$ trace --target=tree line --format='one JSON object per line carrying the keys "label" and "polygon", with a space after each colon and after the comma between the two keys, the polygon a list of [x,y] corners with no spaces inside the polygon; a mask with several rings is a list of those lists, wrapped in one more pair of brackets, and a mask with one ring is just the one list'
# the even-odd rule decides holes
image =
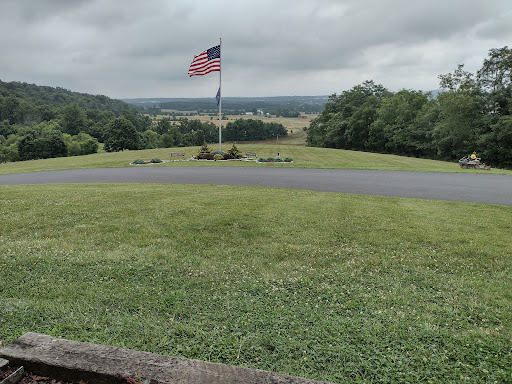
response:
{"label": "tree line", "polygon": [[[218,141],[218,126],[212,122],[204,122],[182,118],[164,117],[155,122],[135,108],[123,102],[110,99],[104,96],[95,96],[76,93],[58,88],[42,87],[20,83],[0,83],[0,162],[15,161],[90,154],[98,152],[102,143],[105,151],[119,151],[124,150],[177,147],[201,145],[206,142],[211,143]],[[286,129],[280,124],[257,121],[238,120],[227,125],[225,140],[258,140],[286,134]]]}
{"label": "tree line", "polygon": [[234,121],[227,123],[222,133],[223,138],[228,141],[246,141],[265,140],[277,137],[278,136],[287,136],[288,133],[286,129],[282,124],[274,122],[268,123],[254,119],[238,119]]}
{"label": "tree line", "polygon": [[490,50],[481,67],[475,74],[465,71],[462,64],[453,72],[439,76],[441,92],[436,97],[417,91],[405,89],[395,93],[372,81],[367,81],[337,95],[330,96],[323,112],[311,122],[308,132],[307,143],[312,146],[357,150],[453,161],[475,151],[489,164],[497,167],[512,168],[512,50],[507,47]]}
{"label": "tree line", "polygon": [[[287,117],[296,117],[301,113],[321,113],[327,100],[327,96],[320,96],[316,97],[308,96],[284,96],[282,97],[269,97],[265,98],[259,97],[252,98],[244,97],[224,97],[222,100],[222,112],[230,114],[244,114],[245,112],[261,110],[272,115]],[[195,99],[125,99],[131,104],[139,107],[149,113],[161,114],[161,110],[192,111],[207,113],[216,113],[218,109],[217,103],[214,97],[206,99],[205,98]]]}

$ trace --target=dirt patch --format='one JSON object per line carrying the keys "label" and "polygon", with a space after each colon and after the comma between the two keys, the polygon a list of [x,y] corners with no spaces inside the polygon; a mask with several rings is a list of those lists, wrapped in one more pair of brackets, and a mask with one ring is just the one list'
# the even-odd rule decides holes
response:
{"label": "dirt patch", "polygon": [[[74,382],[62,381],[49,377],[44,376],[36,375],[30,372],[25,371],[22,376],[17,383],[20,384],[77,384]],[[0,382],[7,378],[19,369],[21,367],[12,366],[14,367],[8,366],[0,370]],[[79,381],[78,384],[88,384],[87,382],[83,381]]]}

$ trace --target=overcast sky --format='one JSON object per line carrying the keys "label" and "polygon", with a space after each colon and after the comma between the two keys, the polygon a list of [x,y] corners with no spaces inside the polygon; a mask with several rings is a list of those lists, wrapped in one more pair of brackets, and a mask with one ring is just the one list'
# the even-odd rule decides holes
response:
{"label": "overcast sky", "polygon": [[248,96],[329,95],[347,90],[366,80],[373,80],[393,91],[402,89],[433,90],[439,87],[438,75],[451,72],[460,64],[465,64],[465,69],[472,72],[480,68],[490,49],[512,45],[512,1],[508,0],[166,0],[0,0],[0,80],[33,83],[118,98],[153,97],[215,97],[219,83],[219,72],[189,78],[187,72],[194,55],[219,43],[222,37],[222,90],[224,96]]}

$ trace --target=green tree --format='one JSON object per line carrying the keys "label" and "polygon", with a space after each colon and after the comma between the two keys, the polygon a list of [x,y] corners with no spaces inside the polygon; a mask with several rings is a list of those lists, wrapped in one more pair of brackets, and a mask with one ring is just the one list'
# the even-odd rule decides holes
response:
{"label": "green tree", "polygon": [[6,120],[0,121],[0,135],[7,137],[8,135],[16,133],[16,129],[15,126],[10,124],[9,120],[5,119]]}
{"label": "green tree", "polygon": [[119,117],[110,122],[106,128],[104,147],[106,152],[113,152],[122,151],[126,149],[141,149],[141,138],[134,125],[129,120],[124,117]]}
{"label": "green tree", "polygon": [[105,130],[107,125],[116,118],[115,114],[111,111],[91,110],[87,110],[86,115],[88,119],[91,123],[85,132],[92,136],[100,141],[104,141]]}
{"label": "green tree", "polygon": [[88,124],[85,112],[76,102],[68,105],[63,109],[62,122],[62,127],[64,132],[71,135],[75,135],[82,131],[86,131]]}
{"label": "green tree", "polygon": [[482,157],[487,163],[491,163],[495,166],[510,168],[512,168],[512,159],[511,155],[512,151],[512,115],[507,115],[505,116],[501,116],[496,123],[492,125],[489,133],[482,135],[479,141],[480,148],[484,148],[481,152]]}
{"label": "green tree", "polygon": [[67,146],[68,150],[68,155],[71,156],[85,155],[95,153],[97,153],[99,146],[98,140],[94,138],[88,134],[82,132],[77,135],[73,136],[67,134],[63,134],[63,138]]}
{"label": "green tree", "polygon": [[439,120],[440,110],[440,105],[438,99],[430,99],[424,104],[416,116],[415,123],[416,130],[415,134],[417,141],[415,145],[422,157],[433,158],[437,158],[437,148],[434,139],[434,133],[435,127]]}
{"label": "green tree", "polygon": [[172,136],[169,134],[167,133],[160,136],[159,147],[162,148],[170,148],[174,146],[174,140]]}
{"label": "green tree", "polygon": [[489,95],[490,109],[494,115],[508,115],[512,114],[512,79],[511,75],[512,69],[512,49],[506,47],[495,49],[491,49],[481,68],[477,73],[477,78],[482,87]]}
{"label": "green tree", "polygon": [[6,97],[0,96],[0,121],[7,120],[11,125],[18,124],[24,124],[28,115],[33,114],[33,107],[22,98],[13,95],[9,95]]}
{"label": "green tree", "polygon": [[44,122],[26,130],[25,131],[23,136],[17,142],[18,155],[21,160],[40,159],[56,157],[65,157],[68,153],[67,147],[60,130],[58,124]]}
{"label": "green tree", "polygon": [[143,148],[148,149],[158,148],[160,136],[159,134],[151,130],[146,130],[146,131],[142,133]]}
{"label": "green tree", "polygon": [[157,122],[156,132],[161,135],[164,134],[169,133],[171,126],[171,125],[168,118],[163,117]]}
{"label": "green tree", "polygon": [[476,150],[480,136],[486,133],[487,112],[485,96],[482,92],[473,74],[465,71],[462,64],[452,73],[440,76],[440,86],[449,91],[438,95],[440,109],[439,120],[435,127],[434,134],[438,156],[444,159],[452,159],[461,157]]}
{"label": "green tree", "polygon": [[392,93],[382,86],[371,81],[366,81],[361,84],[354,87],[351,90],[345,91],[339,96],[335,94],[331,95],[321,115],[313,120],[308,131],[308,136],[307,141],[308,145],[315,145],[335,148],[363,150],[368,149],[370,143],[369,138],[371,125],[376,118],[378,110],[381,104],[383,99],[392,95]]}
{"label": "green tree", "polygon": [[370,147],[372,150],[410,156],[419,156],[423,154],[421,150],[421,143],[426,139],[417,126],[417,117],[421,109],[428,101],[428,96],[419,91],[401,90],[393,96],[383,99],[382,104],[378,110],[376,119],[373,123],[370,130]]}

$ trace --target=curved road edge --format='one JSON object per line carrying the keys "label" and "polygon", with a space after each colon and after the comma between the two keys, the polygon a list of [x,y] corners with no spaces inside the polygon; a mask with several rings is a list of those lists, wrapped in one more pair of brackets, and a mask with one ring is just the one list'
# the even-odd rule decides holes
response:
{"label": "curved road edge", "polygon": [[83,183],[163,183],[186,184],[230,185],[272,187],[355,194],[468,202],[512,206],[512,177],[508,175],[465,173],[448,173],[328,169],[221,167],[132,167],[130,168],[114,168],[80,169],[48,171],[4,175],[0,175],[0,185]]}

